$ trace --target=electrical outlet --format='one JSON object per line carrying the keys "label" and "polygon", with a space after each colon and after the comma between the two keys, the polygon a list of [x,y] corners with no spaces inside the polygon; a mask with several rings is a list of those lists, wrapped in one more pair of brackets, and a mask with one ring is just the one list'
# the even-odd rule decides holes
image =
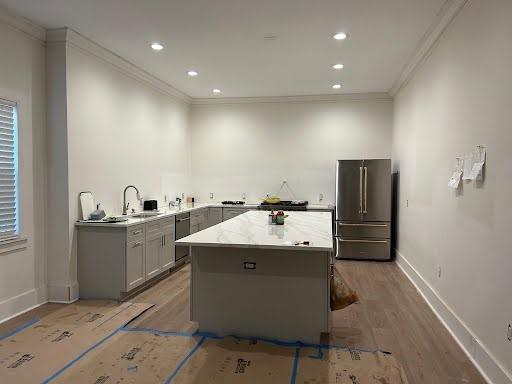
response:
{"label": "electrical outlet", "polygon": [[406,202],[406,206],[408,209],[409,205],[409,201],[407,198]]}
{"label": "electrical outlet", "polygon": [[244,200],[245,202],[246,198],[246,193],[244,193],[246,192],[242,193],[242,200]]}
{"label": "electrical outlet", "polygon": [[164,202],[167,202],[167,195],[164,195]]}
{"label": "electrical outlet", "polygon": [[214,194],[212,193],[210,193],[210,199],[213,199],[214,198]]}
{"label": "electrical outlet", "polygon": [[319,196],[319,200],[320,202],[323,201],[324,197],[323,193],[320,193]]}
{"label": "electrical outlet", "polygon": [[182,191],[181,196],[182,202],[185,198],[185,195]]}
{"label": "electrical outlet", "polygon": [[510,342],[512,342],[512,325],[510,324],[508,324],[507,335],[507,340]]}

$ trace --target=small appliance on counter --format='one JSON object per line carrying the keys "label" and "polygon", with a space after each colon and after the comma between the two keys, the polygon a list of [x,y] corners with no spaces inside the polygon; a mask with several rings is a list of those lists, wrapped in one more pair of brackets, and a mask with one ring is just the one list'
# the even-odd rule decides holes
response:
{"label": "small appliance on counter", "polygon": [[243,205],[246,203],[243,201],[231,201],[225,200],[227,201],[222,201],[222,204],[225,205]]}
{"label": "small appliance on counter", "polygon": [[90,221],[91,220],[95,220],[96,221],[101,220],[106,217],[106,214],[104,210],[100,209],[100,204],[98,204],[97,203],[96,210],[92,212],[89,216]]}
{"label": "small appliance on counter", "polygon": [[156,211],[158,208],[158,204],[157,200],[145,200],[143,204],[143,210],[146,211]]}

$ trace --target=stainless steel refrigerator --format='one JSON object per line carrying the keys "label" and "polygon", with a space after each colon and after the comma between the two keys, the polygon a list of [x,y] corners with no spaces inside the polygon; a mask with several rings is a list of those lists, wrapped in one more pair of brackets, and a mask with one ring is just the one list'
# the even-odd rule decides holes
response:
{"label": "stainless steel refrigerator", "polygon": [[370,160],[338,160],[336,168],[336,195],[335,226],[336,258],[343,259],[389,260],[391,256],[391,201],[392,197],[391,168],[391,159],[372,159]]}

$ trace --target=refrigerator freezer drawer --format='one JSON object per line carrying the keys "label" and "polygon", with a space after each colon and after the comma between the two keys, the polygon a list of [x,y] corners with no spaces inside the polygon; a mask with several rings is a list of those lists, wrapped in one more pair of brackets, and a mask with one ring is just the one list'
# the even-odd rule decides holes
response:
{"label": "refrigerator freezer drawer", "polygon": [[391,232],[391,227],[389,222],[363,222],[359,223],[337,222],[336,225],[336,236],[344,238],[350,238],[354,239],[365,238],[378,238],[389,239]]}
{"label": "refrigerator freezer drawer", "polygon": [[336,257],[340,259],[353,259],[376,260],[389,260],[391,255],[390,252],[390,239],[345,239],[337,238],[337,253]]}

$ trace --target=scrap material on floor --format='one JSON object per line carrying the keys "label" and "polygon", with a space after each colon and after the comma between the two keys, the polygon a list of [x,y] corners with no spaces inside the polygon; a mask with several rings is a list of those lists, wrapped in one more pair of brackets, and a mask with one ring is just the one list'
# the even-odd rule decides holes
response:
{"label": "scrap material on floor", "polygon": [[91,349],[108,338],[119,329],[153,306],[152,304],[138,303],[124,303],[120,305],[114,302],[96,301],[81,301],[65,307],[39,320],[31,321],[14,332],[0,337],[0,382],[17,383],[39,383],[43,382]]}
{"label": "scrap material on floor", "polygon": [[118,382],[147,384],[154,383],[217,383],[221,384],[268,383],[316,383],[403,384],[407,383],[404,373],[393,357],[384,352],[374,352],[328,346],[239,338],[231,336],[221,338],[210,334],[171,332],[125,326],[128,321],[152,306],[151,305],[126,303],[118,307],[107,305],[99,307],[75,305],[64,308],[2,340],[0,344],[0,377],[10,382],[37,383],[79,383],[83,382],[100,383]]}

